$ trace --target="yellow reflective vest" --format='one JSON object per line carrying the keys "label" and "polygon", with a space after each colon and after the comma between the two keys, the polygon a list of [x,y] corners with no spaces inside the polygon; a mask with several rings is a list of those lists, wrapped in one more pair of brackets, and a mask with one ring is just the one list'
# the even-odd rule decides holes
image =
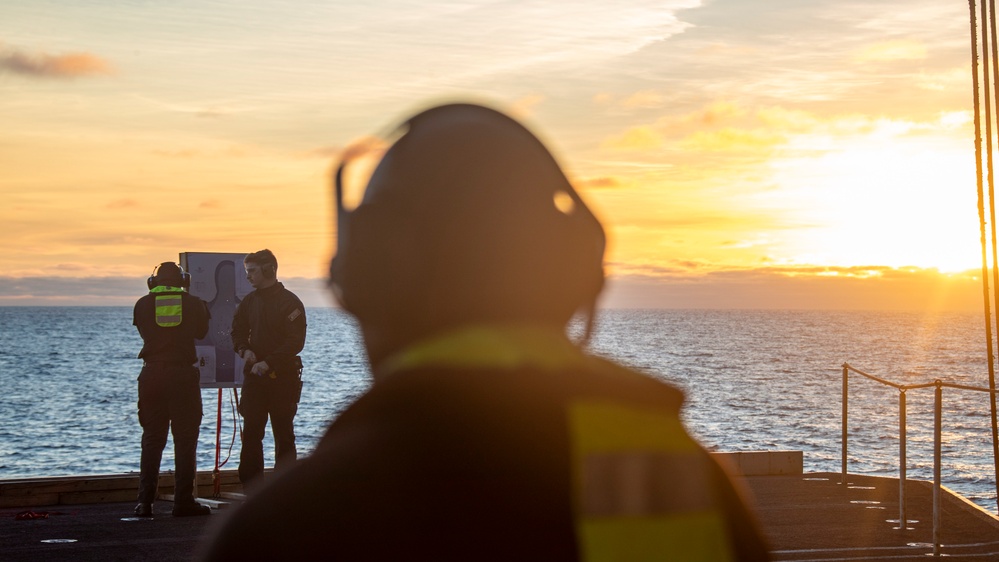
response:
{"label": "yellow reflective vest", "polygon": [[[724,474],[683,427],[677,412],[607,396],[569,393],[564,407],[566,428],[569,437],[573,509],[577,543],[581,560],[631,562],[660,560],[723,561],[739,559],[738,548],[730,535],[732,513],[728,513],[718,481]],[[584,354],[563,335],[548,329],[525,327],[475,327],[410,347],[382,364],[375,377],[390,377],[397,372],[423,368],[498,369],[538,368],[542,370],[603,371],[611,378],[626,368]]]}
{"label": "yellow reflective vest", "polygon": [[181,324],[183,315],[182,298],[183,288],[164,286],[157,286],[149,291],[156,295],[155,300],[155,316],[156,324],[161,327],[174,327]]}

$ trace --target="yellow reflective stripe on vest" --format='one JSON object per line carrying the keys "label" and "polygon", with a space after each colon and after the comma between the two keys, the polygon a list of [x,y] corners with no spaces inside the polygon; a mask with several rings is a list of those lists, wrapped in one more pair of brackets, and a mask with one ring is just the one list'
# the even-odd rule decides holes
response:
{"label": "yellow reflective stripe on vest", "polygon": [[182,288],[163,286],[158,286],[149,291],[152,293],[168,293],[166,294],[157,294],[155,298],[155,319],[158,326],[165,327],[174,327],[180,325],[182,321]]}
{"label": "yellow reflective stripe on vest", "polygon": [[608,402],[576,402],[568,410],[572,447],[573,488],[577,514],[577,532],[582,559],[589,561],[633,561],[662,560],[665,552],[671,559],[690,561],[721,561],[733,559],[724,519],[716,507],[707,460],[697,445],[688,435],[677,417],[653,411],[639,410]]}
{"label": "yellow reflective stripe on vest", "polygon": [[590,360],[562,334],[554,330],[532,326],[472,326],[418,343],[397,353],[378,366],[376,375],[383,376],[396,372],[433,365],[451,368],[483,368],[513,369],[530,366],[546,370],[554,370],[585,366]]}

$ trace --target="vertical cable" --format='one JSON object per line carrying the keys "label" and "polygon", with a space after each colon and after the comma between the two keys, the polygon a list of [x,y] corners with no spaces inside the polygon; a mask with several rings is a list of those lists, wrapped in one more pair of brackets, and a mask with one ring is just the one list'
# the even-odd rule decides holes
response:
{"label": "vertical cable", "polygon": [[[988,54],[983,40],[983,51],[986,57],[983,70],[985,74],[986,88],[985,87],[987,149],[989,201],[991,224],[993,286],[995,293],[994,303],[999,307],[999,256],[997,256],[997,238],[995,192],[994,187],[991,121],[989,111],[992,101],[989,94],[988,83]],[[990,395],[990,409],[993,452],[997,497],[997,509],[999,509],[999,427],[997,427],[997,412],[994,369],[989,369],[989,388],[993,391]],[[997,47],[997,32],[995,8],[995,0],[989,0],[989,22],[992,56],[992,75],[995,85],[997,110],[996,114],[999,118],[999,47]],[[999,315],[996,315],[997,330],[999,334]],[[985,10],[985,1],[982,5],[983,15]],[[985,21],[982,25],[984,38]]]}
{"label": "vertical cable", "polygon": [[981,136],[981,114],[979,100],[978,55],[976,12],[975,0],[969,0],[972,64],[971,63],[974,114],[976,174],[982,255],[982,275],[988,371],[989,379],[994,381],[995,367],[994,363],[991,309],[988,274],[989,273],[985,218]]}

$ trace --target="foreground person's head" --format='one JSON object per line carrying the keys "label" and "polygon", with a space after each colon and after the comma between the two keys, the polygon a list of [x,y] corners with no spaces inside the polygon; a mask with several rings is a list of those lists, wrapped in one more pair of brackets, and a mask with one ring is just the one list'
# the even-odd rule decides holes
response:
{"label": "foreground person's head", "polygon": [[605,243],[603,228],[577,194],[546,147],[523,126],[502,113],[478,105],[454,104],[436,107],[415,115],[401,126],[402,135],[385,154],[372,175],[360,204],[352,211],[344,210],[340,178],[347,158],[337,173],[337,251],[330,268],[331,284],[341,305],[359,320],[372,365],[414,341],[471,324],[534,325],[563,330],[576,311],[592,311],[604,280],[602,261]]}

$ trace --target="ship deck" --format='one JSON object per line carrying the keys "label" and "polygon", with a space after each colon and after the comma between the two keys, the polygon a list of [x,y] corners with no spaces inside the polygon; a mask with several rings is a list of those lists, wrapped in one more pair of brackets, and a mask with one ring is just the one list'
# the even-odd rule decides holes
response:
{"label": "ship deck", "polygon": [[[932,487],[929,482],[909,480],[906,489],[906,528],[899,525],[899,484],[897,479],[849,474],[847,484],[840,484],[840,473],[775,474],[743,476],[752,496],[763,528],[771,544],[775,561],[924,560],[934,554]],[[74,498],[91,503],[40,505],[48,500],[37,494],[38,484],[28,492],[28,481],[21,481],[20,491],[0,482],[0,521],[0,551],[4,560],[72,559],[77,560],[190,560],[201,541],[232,506],[224,503],[209,517],[175,518],[170,515],[170,502],[157,502],[153,519],[131,518],[134,502],[118,496],[106,482],[107,492],[89,497],[76,488]],[[943,487],[941,495],[939,554],[951,560],[999,560],[999,518]],[[27,510],[48,517],[31,520],[17,520],[14,516]],[[30,507],[15,507],[17,493]],[[73,486],[71,478],[63,478],[62,487]],[[223,489],[234,487],[230,481]],[[126,493],[134,495],[134,487]]]}

